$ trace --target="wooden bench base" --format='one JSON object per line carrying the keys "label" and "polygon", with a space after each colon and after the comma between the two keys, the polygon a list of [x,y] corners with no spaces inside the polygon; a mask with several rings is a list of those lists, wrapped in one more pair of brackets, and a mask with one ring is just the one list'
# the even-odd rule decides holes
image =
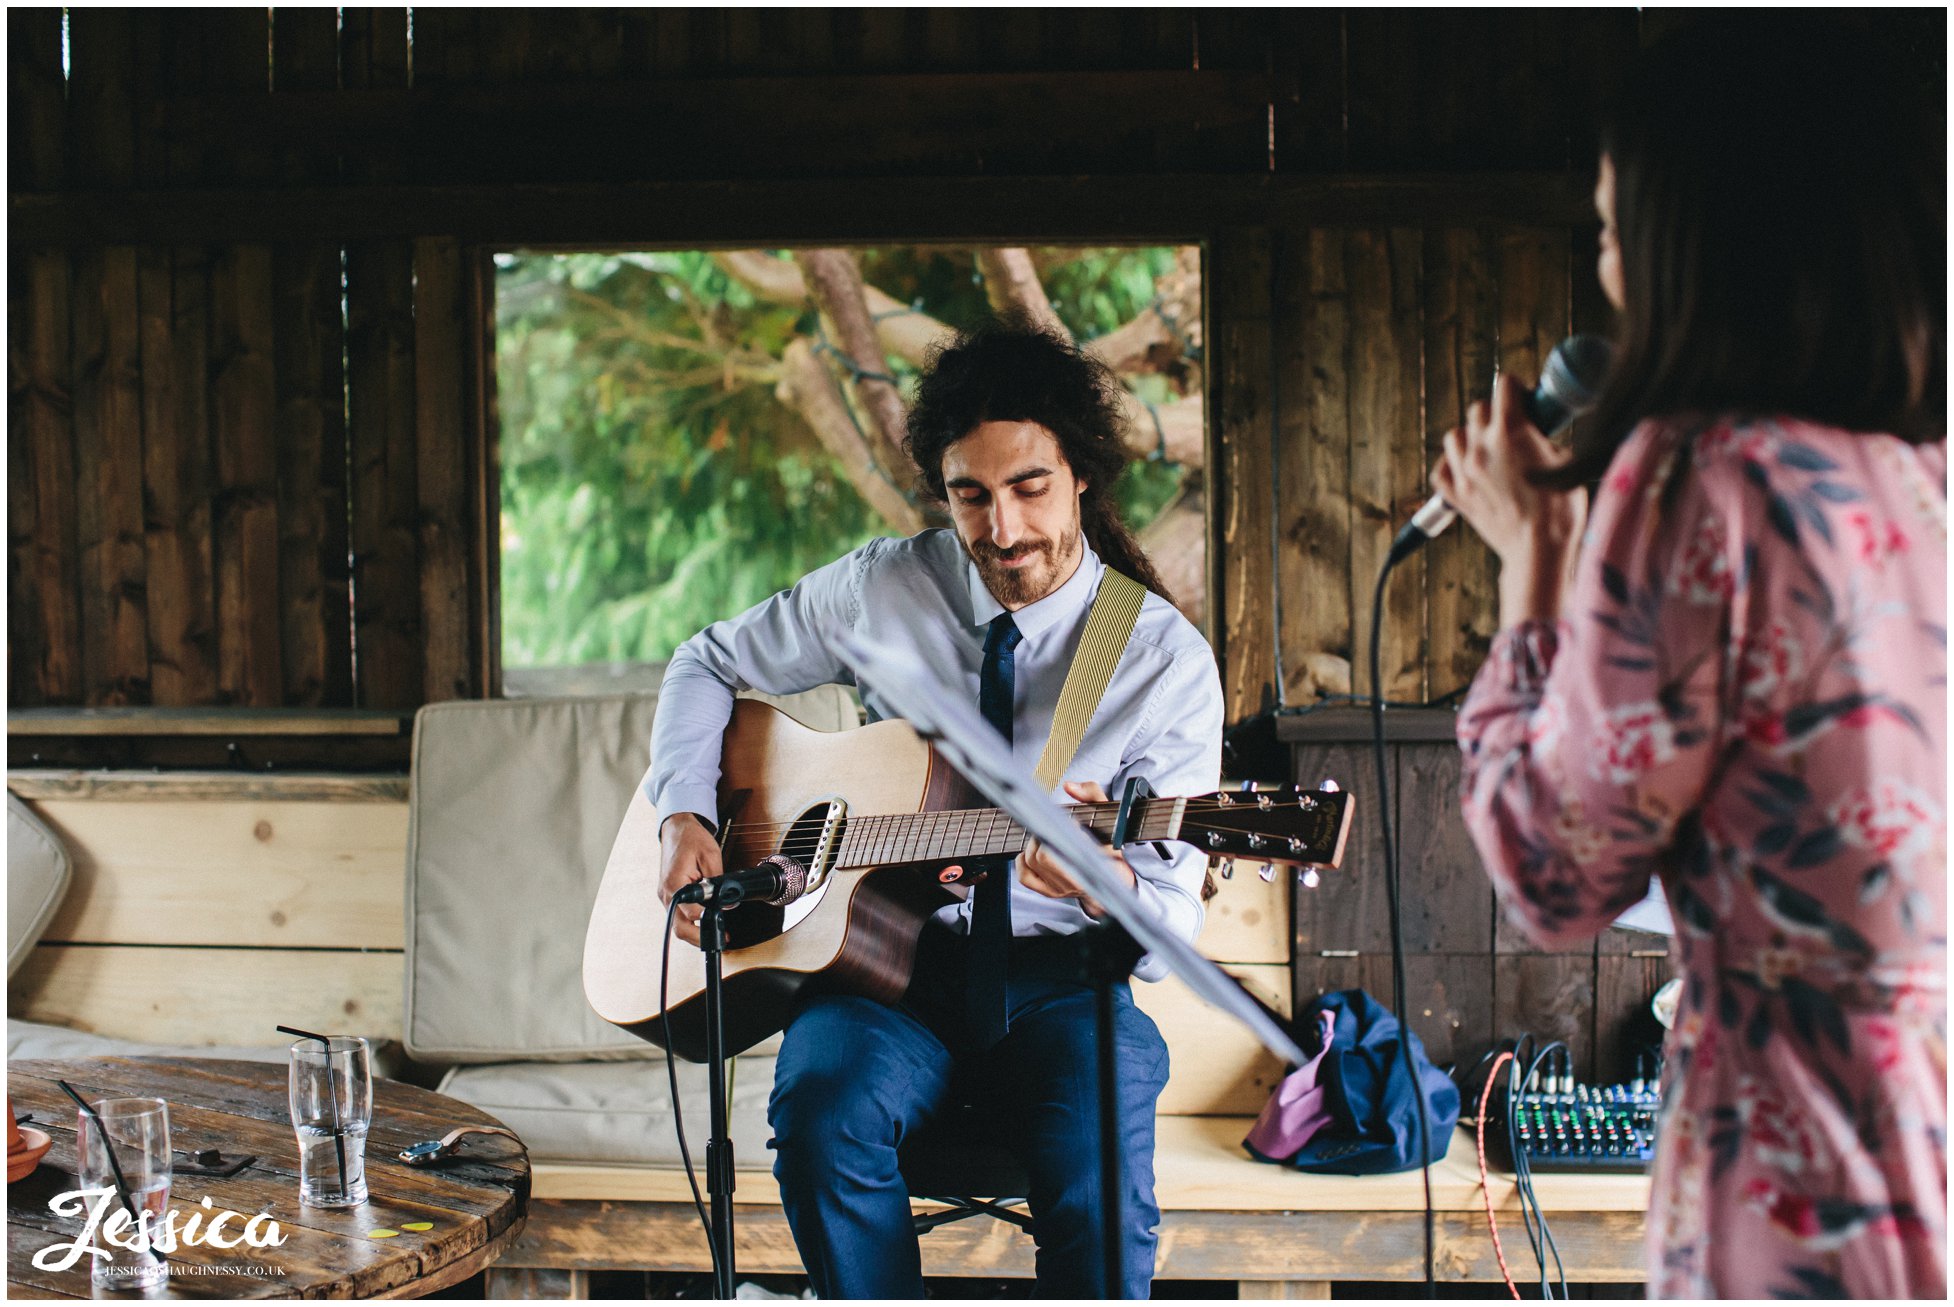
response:
{"label": "wooden bench base", "polygon": [[[1420,1282],[1423,1274],[1423,1187],[1417,1174],[1359,1177],[1316,1176],[1250,1161],[1239,1146],[1250,1122],[1240,1117],[1161,1117],[1157,1123],[1156,1192],[1163,1209],[1156,1279],[1234,1282],[1243,1298],[1327,1297],[1332,1281]],[[588,1272],[610,1270],[705,1273],[710,1267],[706,1244],[682,1172],[671,1169],[537,1162],[528,1225],[499,1263],[490,1287],[499,1295],[534,1297],[586,1289]],[[1643,1231],[1649,1181],[1637,1175],[1549,1175],[1535,1180],[1571,1283],[1638,1283],[1644,1280]],[[1516,1281],[1535,1277],[1512,1177],[1495,1173],[1481,1190],[1472,1138],[1462,1131],[1431,1171],[1435,1206],[1435,1274],[1440,1281],[1498,1283],[1501,1277],[1483,1207],[1489,1189]],[[920,1240],[926,1277],[1030,1278],[1035,1270],[1030,1236],[1000,1221],[973,1219],[939,1227]],[[770,1173],[745,1169],[736,1176],[737,1264],[745,1274],[805,1274]]]}
{"label": "wooden bench base", "polygon": [[[1167,1211],[1162,1220],[1157,1278],[1238,1282],[1245,1297],[1326,1296],[1329,1281],[1417,1281],[1422,1278],[1422,1213],[1401,1211]],[[703,1272],[711,1269],[697,1215],[690,1204],[541,1199],[532,1202],[525,1231],[498,1262],[492,1279],[530,1268],[568,1275],[502,1281],[519,1296],[533,1296],[546,1282],[567,1288],[578,1274],[599,1270]],[[1634,1212],[1566,1212],[1552,1215],[1552,1226],[1570,1281],[1627,1283],[1643,1281],[1642,1215]],[[1027,1235],[999,1221],[970,1220],[938,1228],[921,1239],[925,1276],[1029,1279],[1033,1273],[1033,1244]],[[1444,1282],[1497,1282],[1501,1278],[1483,1213],[1440,1212],[1436,1222],[1436,1273]],[[739,1271],[750,1274],[804,1274],[785,1216],[777,1205],[736,1206]],[[1533,1273],[1516,1212],[1501,1232],[1517,1279]]]}

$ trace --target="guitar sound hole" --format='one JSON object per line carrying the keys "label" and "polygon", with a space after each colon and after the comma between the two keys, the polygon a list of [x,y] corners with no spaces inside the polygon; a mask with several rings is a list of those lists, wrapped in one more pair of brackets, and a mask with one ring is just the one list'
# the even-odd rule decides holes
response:
{"label": "guitar sound hole", "polygon": [[[761,902],[748,901],[727,912],[724,919],[729,950],[748,947],[779,937],[785,928],[788,909]],[[782,854],[808,866],[812,862],[830,813],[830,805],[822,804],[806,811],[790,826],[786,835],[765,852]]]}

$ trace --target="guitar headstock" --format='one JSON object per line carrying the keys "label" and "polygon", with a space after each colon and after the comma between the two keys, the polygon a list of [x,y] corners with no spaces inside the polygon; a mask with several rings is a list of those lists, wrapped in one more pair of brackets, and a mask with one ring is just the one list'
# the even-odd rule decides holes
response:
{"label": "guitar headstock", "polygon": [[1298,787],[1216,792],[1188,798],[1178,838],[1217,858],[1241,858],[1253,861],[1313,868],[1335,868],[1341,864],[1353,814],[1350,794],[1335,790],[1314,790]]}

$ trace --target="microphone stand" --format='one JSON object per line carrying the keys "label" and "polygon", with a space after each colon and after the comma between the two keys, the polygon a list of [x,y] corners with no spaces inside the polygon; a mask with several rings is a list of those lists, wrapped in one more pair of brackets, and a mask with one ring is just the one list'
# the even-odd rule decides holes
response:
{"label": "microphone stand", "polygon": [[728,1123],[722,961],[725,937],[722,909],[716,897],[705,901],[700,922],[701,947],[704,954],[708,1084],[709,1088],[709,1134],[706,1153],[707,1188],[710,1196],[711,1236],[714,1247],[715,1299],[731,1300],[735,1297],[734,1228],[733,1195],[735,1184],[735,1163]]}
{"label": "microphone stand", "polygon": [[[1102,1300],[1123,1298],[1123,1227],[1125,1178],[1123,1142],[1120,1125],[1115,1018],[1116,986],[1127,980],[1142,953],[1131,935],[1116,921],[1110,918],[1078,932],[1079,959],[1083,975],[1094,991],[1101,1193],[1102,1251]],[[1154,796],[1150,784],[1143,778],[1131,778],[1123,792],[1110,846],[1117,849],[1127,843],[1135,801]]]}

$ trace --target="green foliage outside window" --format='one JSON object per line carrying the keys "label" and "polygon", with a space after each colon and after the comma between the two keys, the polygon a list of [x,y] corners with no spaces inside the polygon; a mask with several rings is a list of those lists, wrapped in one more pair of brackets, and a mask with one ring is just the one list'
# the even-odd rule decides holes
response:
{"label": "green foliage outside window", "polygon": [[[703,626],[748,607],[890,527],[864,501],[799,416],[774,396],[781,353],[792,339],[821,332],[809,307],[763,302],[703,252],[497,256],[497,349],[501,503],[501,619],[504,665],[513,668],[610,662],[658,662]],[[1144,312],[1176,254],[1169,248],[1040,251],[1041,275],[1056,311],[1078,340],[1091,340]],[[905,247],[859,251],[864,280],[951,327],[973,326],[990,312],[970,251]],[[1183,469],[1158,461],[1136,463],[1121,488],[1130,523],[1142,527],[1179,491]],[[1128,377],[1129,386],[1152,404],[1176,398],[1168,377]],[[908,396],[914,369],[894,357],[888,364]]]}

